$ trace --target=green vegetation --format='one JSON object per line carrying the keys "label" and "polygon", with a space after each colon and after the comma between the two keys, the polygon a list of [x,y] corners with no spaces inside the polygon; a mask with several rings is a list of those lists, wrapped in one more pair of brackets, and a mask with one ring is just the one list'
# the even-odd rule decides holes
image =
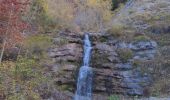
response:
{"label": "green vegetation", "polygon": [[38,35],[33,35],[28,37],[24,42],[24,45],[23,43],[25,50],[26,48],[26,55],[31,56],[35,58],[41,58],[47,55],[45,55],[46,51],[44,51],[52,45],[52,40],[50,36],[43,34],[36,34]]}
{"label": "green vegetation", "polygon": [[73,87],[69,85],[63,85],[59,86],[62,91],[73,91]]}
{"label": "green vegetation", "polygon": [[123,62],[126,62],[133,57],[133,53],[131,49],[118,49],[117,51],[120,58]]}
{"label": "green vegetation", "polygon": [[[170,23],[170,14],[162,10],[167,10],[166,7],[169,7],[168,3],[157,0],[152,0],[152,5],[149,9],[135,9],[139,7],[135,4],[141,3],[142,6],[144,1],[140,0],[134,4],[135,6],[129,9],[125,10],[128,13],[119,14],[118,18],[116,18],[117,13],[124,7],[124,4],[129,0],[28,0],[29,3],[21,6],[17,3],[25,0],[0,0],[0,12],[2,16],[0,16],[0,34],[0,47],[2,62],[0,65],[0,100],[42,100],[42,96],[50,95],[53,91],[75,91],[75,84],[60,84],[63,82],[56,82],[57,78],[61,76],[67,77],[67,73],[71,73],[72,77],[75,81],[77,77],[78,67],[83,62],[80,60],[73,62],[72,58],[74,55],[74,49],[70,49],[69,53],[65,50],[63,55],[72,60],[66,62],[67,59],[61,57],[65,61],[55,58],[52,59],[48,57],[47,52],[50,47],[59,48],[59,47],[72,42],[79,44],[80,35],[85,32],[106,33],[101,37],[95,34],[92,36],[93,46],[94,46],[98,43],[105,43],[113,48],[107,48],[110,50],[92,51],[92,64],[96,67],[108,68],[103,70],[105,75],[105,71],[110,74],[112,64],[123,63],[127,63],[134,55],[131,49],[118,49],[114,56],[114,48],[115,50],[117,42],[124,41],[129,43],[142,41],[155,40],[158,44],[158,54],[153,61],[143,61],[133,60],[133,66],[140,68],[141,74],[148,73],[153,77],[154,82],[153,86],[149,87],[152,96],[169,95],[170,89],[170,80],[169,76],[170,64],[170,37],[169,33]],[[76,70],[77,72],[73,73],[72,68],[70,72],[61,70],[68,65],[76,65]],[[117,95],[110,95],[107,100],[121,100],[121,96]],[[68,33],[73,41],[63,35],[58,33]],[[76,58],[82,55],[78,52],[75,57]],[[54,61],[58,66],[54,68]],[[155,4],[157,6],[154,6],[155,1],[160,1]],[[143,33],[145,34],[136,34],[137,32]],[[149,34],[151,33],[159,33],[157,34]],[[104,48],[108,46],[100,46]],[[78,50],[82,53],[82,49]],[[56,52],[60,55],[61,52]],[[77,36],[79,38],[74,40]],[[144,83],[140,82],[143,86]],[[114,19],[115,23],[112,23]],[[113,55],[113,59],[111,55]]]}
{"label": "green vegetation", "polygon": [[16,61],[3,61],[1,66],[0,67],[0,87],[3,87],[0,89],[0,93],[3,95],[0,95],[8,100],[40,100],[41,98],[39,92],[38,93],[37,89],[40,89],[41,84],[47,83],[47,79],[48,81],[50,77],[48,75],[44,75],[46,67],[43,67],[42,64],[44,64],[43,60],[47,58],[46,52],[47,48],[48,48],[51,46],[52,42],[51,38],[49,36],[41,34],[36,34],[38,35],[32,35],[26,38],[24,42],[23,41],[23,46],[20,51]]}
{"label": "green vegetation", "polygon": [[166,88],[169,88],[170,80],[167,78],[163,78],[161,79],[155,83],[153,87],[151,88],[152,96],[157,96],[158,97],[164,94],[168,93],[168,89]]}
{"label": "green vegetation", "polygon": [[134,41],[138,42],[141,41],[146,41],[150,40],[150,38],[144,35],[142,35],[134,37]]}
{"label": "green vegetation", "polygon": [[33,0],[30,6],[31,6],[29,14],[28,20],[31,20],[31,23],[38,27],[38,30],[36,31],[41,32],[45,32],[51,30],[55,28],[55,21],[49,16],[48,11],[48,6],[46,2],[46,0]]}
{"label": "green vegetation", "polygon": [[117,95],[112,95],[108,97],[108,100],[121,100],[119,96]]}
{"label": "green vegetation", "polygon": [[118,8],[120,4],[120,3],[124,3],[128,1],[126,0],[112,0],[112,10],[114,10]]}
{"label": "green vegetation", "polygon": [[115,24],[117,25],[112,25],[112,27],[106,32],[112,35],[114,37],[120,37],[124,35],[125,34],[124,31],[125,27],[124,26],[120,24]]}
{"label": "green vegetation", "polygon": [[63,37],[58,37],[60,38],[56,38],[55,44],[59,46],[61,46],[68,43],[69,41],[67,38]]}
{"label": "green vegetation", "polygon": [[43,70],[39,67],[38,66],[34,59],[30,59],[25,57],[19,56],[18,55],[18,60],[15,62],[11,62],[9,61],[3,62],[1,66],[0,67],[0,73],[2,73],[3,80],[0,84],[3,88],[1,90],[2,94],[6,95],[7,96],[7,100],[15,100],[28,99],[35,100],[40,99],[40,98],[39,94],[35,91],[33,90],[39,85],[43,82],[46,82],[46,79],[41,72]]}

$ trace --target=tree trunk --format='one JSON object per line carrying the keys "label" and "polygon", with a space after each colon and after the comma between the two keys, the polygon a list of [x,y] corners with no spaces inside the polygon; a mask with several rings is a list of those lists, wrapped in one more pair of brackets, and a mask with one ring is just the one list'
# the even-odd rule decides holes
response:
{"label": "tree trunk", "polygon": [[[3,45],[2,50],[0,56],[0,65],[1,65],[4,53],[6,44],[7,43],[7,39],[8,31],[10,27],[10,25],[12,14],[12,9],[11,9],[9,17],[8,24],[6,25],[8,25],[6,30],[5,37],[3,41]],[[11,5],[13,8],[13,3]]]}
{"label": "tree trunk", "polygon": [[4,53],[6,44],[6,40],[4,40],[3,46],[1,51],[0,58],[0,65],[1,65]]}

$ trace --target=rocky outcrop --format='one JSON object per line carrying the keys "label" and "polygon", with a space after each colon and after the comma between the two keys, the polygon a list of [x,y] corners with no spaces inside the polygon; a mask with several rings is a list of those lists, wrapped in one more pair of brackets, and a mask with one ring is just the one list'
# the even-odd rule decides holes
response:
{"label": "rocky outcrop", "polygon": [[[130,43],[119,42],[108,45],[110,44],[106,43],[99,43],[94,46],[94,49],[92,61],[92,65],[94,68],[95,73],[94,88],[94,92],[110,93],[108,94],[117,93],[132,95],[143,95],[144,89],[144,87],[149,86],[151,82],[151,78],[145,73],[145,74],[140,71],[140,66],[137,66],[132,63],[137,59],[140,60],[151,60],[153,59],[155,54],[156,54],[156,49],[157,45],[156,42],[152,41],[138,41],[140,42]],[[120,49],[129,49],[132,51],[131,58],[128,58],[126,62],[122,61],[120,57],[120,54],[118,53]],[[128,54],[129,50],[124,52]]]}
{"label": "rocky outcrop", "polygon": [[[93,92],[96,94],[102,94],[104,95],[116,93],[127,95],[144,95],[144,92],[146,88],[147,87],[151,84],[152,80],[150,76],[147,73],[141,72],[141,69],[139,65],[135,63],[136,60],[141,61],[153,60],[156,53],[157,44],[156,42],[151,40],[143,41],[139,41],[128,43],[123,42],[115,39],[110,38],[110,36],[106,35],[102,35],[97,33],[91,34],[93,33],[90,33],[91,39],[93,43],[93,48],[92,52],[91,65],[94,71]],[[57,87],[63,90],[67,90],[73,93],[75,92],[76,86],[76,82],[78,70],[81,65],[83,51],[82,48],[82,37],[81,35],[73,34],[67,34],[69,35],[64,34],[63,36],[57,38],[60,38],[64,36],[64,38],[69,40],[68,42],[59,46],[54,47],[49,50],[49,56],[54,59],[55,63],[53,67],[52,66],[52,70],[54,73],[55,83]],[[56,37],[55,40],[57,40]],[[70,41],[69,38],[71,39]]]}
{"label": "rocky outcrop", "polygon": [[74,61],[72,62],[79,60],[82,56],[82,50],[81,45],[74,43],[69,43],[71,44],[67,44],[62,46],[61,47],[52,49],[49,53],[49,55],[51,58],[55,58],[56,62],[59,61],[70,61],[68,62]]}

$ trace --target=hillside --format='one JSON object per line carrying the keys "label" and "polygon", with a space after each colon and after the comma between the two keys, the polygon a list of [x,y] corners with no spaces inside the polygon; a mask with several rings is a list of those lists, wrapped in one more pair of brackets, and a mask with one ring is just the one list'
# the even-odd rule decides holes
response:
{"label": "hillside", "polygon": [[6,0],[2,0],[0,3],[0,27],[0,94],[0,100],[83,100],[170,100],[170,91],[170,39],[170,0],[87,0]]}

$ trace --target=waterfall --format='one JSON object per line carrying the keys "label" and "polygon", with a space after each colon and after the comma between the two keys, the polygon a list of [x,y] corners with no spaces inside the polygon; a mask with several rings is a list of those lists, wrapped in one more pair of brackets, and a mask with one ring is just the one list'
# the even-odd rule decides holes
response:
{"label": "waterfall", "polygon": [[79,73],[77,85],[77,89],[75,95],[74,100],[92,100],[92,80],[93,74],[91,66],[90,68],[89,65],[91,52],[92,46],[91,48],[91,43],[89,37],[89,35],[87,34],[85,34],[84,43],[84,51],[83,64],[80,68]]}

